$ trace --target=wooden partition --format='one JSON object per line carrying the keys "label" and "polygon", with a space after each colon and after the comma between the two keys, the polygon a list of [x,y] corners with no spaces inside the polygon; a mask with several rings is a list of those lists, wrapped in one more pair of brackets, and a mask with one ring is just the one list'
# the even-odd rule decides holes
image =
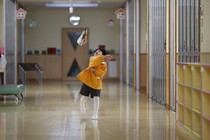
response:
{"label": "wooden partition", "polygon": [[194,64],[190,63],[186,64],[180,64],[180,62],[177,66],[177,76],[176,83],[177,91],[176,89],[177,95],[177,117],[176,119],[178,124],[179,124],[188,130],[194,134],[199,138],[205,140],[210,139],[210,108],[209,110],[210,104],[210,87],[209,83],[210,79],[210,65]]}
{"label": "wooden partition", "polygon": [[[52,79],[62,80],[62,55],[26,55],[25,58],[25,62],[32,63],[37,63],[42,67],[43,71],[43,79]],[[104,78],[107,79],[113,78],[115,79],[119,79],[120,73],[120,71],[119,55],[114,55],[114,60],[111,62],[107,62],[107,65],[108,69],[107,73]],[[34,78],[34,73],[29,73],[27,77],[30,78]],[[110,74],[111,71],[117,71],[113,74]],[[111,65],[109,64],[113,62],[115,62],[115,63]]]}
{"label": "wooden partition", "polygon": [[[27,62],[30,63],[38,63],[41,67],[43,70],[43,79],[59,79],[60,81],[61,77],[61,55],[26,55],[25,60],[26,64]],[[27,76],[30,78],[34,77],[33,75],[32,77],[33,73],[31,73]]]}

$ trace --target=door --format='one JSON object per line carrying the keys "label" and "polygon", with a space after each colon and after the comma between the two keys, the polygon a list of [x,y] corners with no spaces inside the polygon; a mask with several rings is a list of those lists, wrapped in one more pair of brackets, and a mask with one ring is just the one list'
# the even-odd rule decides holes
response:
{"label": "door", "polygon": [[150,47],[149,52],[150,50],[149,61],[149,74],[150,80],[149,89],[150,97],[154,100],[162,104],[162,105],[166,105],[166,4],[167,0],[151,0],[150,3],[150,16],[149,14],[150,20],[150,28],[149,26],[150,34]]}
{"label": "door", "polygon": [[89,58],[89,48],[88,41],[89,43],[88,35],[89,37],[89,32],[86,34],[88,34],[87,39],[88,40],[87,43],[82,46],[80,46],[77,44],[77,40],[84,30],[87,29],[87,31],[90,31],[86,28],[63,28],[62,31],[62,79],[65,80],[77,80],[77,79],[76,75],[82,70],[86,68],[88,66]]}
{"label": "door", "polygon": [[[3,37],[4,37],[5,56],[7,61],[7,65],[6,66],[4,75],[6,84],[17,84],[17,53],[14,52],[17,52],[17,35],[16,30],[17,32],[16,22],[17,22],[15,18],[17,16],[15,15],[16,9],[16,4],[11,1],[5,0],[7,1],[3,1],[5,7],[3,8],[4,10],[4,12],[3,12],[5,15],[2,14],[3,18],[2,20],[4,20],[5,24],[3,24],[5,29]],[[3,28],[4,27],[0,28],[3,29]],[[1,2],[2,4],[2,1]]]}

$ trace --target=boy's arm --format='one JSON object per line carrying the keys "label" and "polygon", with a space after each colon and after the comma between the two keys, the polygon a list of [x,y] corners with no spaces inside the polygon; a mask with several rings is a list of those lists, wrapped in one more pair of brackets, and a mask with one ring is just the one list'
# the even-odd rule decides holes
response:
{"label": "boy's arm", "polygon": [[103,78],[107,71],[107,67],[105,62],[104,61],[105,64],[101,65],[99,69],[98,67],[95,71],[96,76],[100,78],[101,80]]}
{"label": "boy's arm", "polygon": [[89,67],[96,67],[100,65],[103,61],[104,59],[102,55],[98,56],[93,56],[90,58]]}
{"label": "boy's arm", "polygon": [[112,55],[111,55],[107,54],[109,55],[106,55],[102,56],[104,55],[95,56],[91,57],[90,60],[89,67],[95,67],[99,66],[102,62],[107,61],[109,61],[112,57]]}

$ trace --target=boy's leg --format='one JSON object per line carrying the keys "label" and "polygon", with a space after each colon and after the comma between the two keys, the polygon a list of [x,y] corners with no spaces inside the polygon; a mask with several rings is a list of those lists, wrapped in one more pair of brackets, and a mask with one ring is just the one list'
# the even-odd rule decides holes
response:
{"label": "boy's leg", "polygon": [[85,102],[86,102],[88,98],[89,97],[85,96],[82,95],[80,99],[80,111],[84,113],[85,112],[86,112]]}
{"label": "boy's leg", "polygon": [[92,119],[97,120],[98,118],[99,105],[100,101],[99,103],[99,98],[100,97],[96,96],[93,98],[94,102],[94,112],[92,118]]}

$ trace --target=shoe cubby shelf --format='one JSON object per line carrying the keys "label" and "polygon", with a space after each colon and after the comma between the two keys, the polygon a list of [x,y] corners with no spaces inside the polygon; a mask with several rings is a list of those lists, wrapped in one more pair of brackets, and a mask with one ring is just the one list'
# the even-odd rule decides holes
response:
{"label": "shoe cubby shelf", "polygon": [[203,140],[207,139],[209,140],[210,138],[210,65],[204,65],[196,63],[196,64],[192,63],[186,64],[188,63],[178,63],[177,66],[176,88],[177,102],[176,100],[177,106],[177,117],[176,119],[178,124],[179,124],[194,134],[199,138]]}

